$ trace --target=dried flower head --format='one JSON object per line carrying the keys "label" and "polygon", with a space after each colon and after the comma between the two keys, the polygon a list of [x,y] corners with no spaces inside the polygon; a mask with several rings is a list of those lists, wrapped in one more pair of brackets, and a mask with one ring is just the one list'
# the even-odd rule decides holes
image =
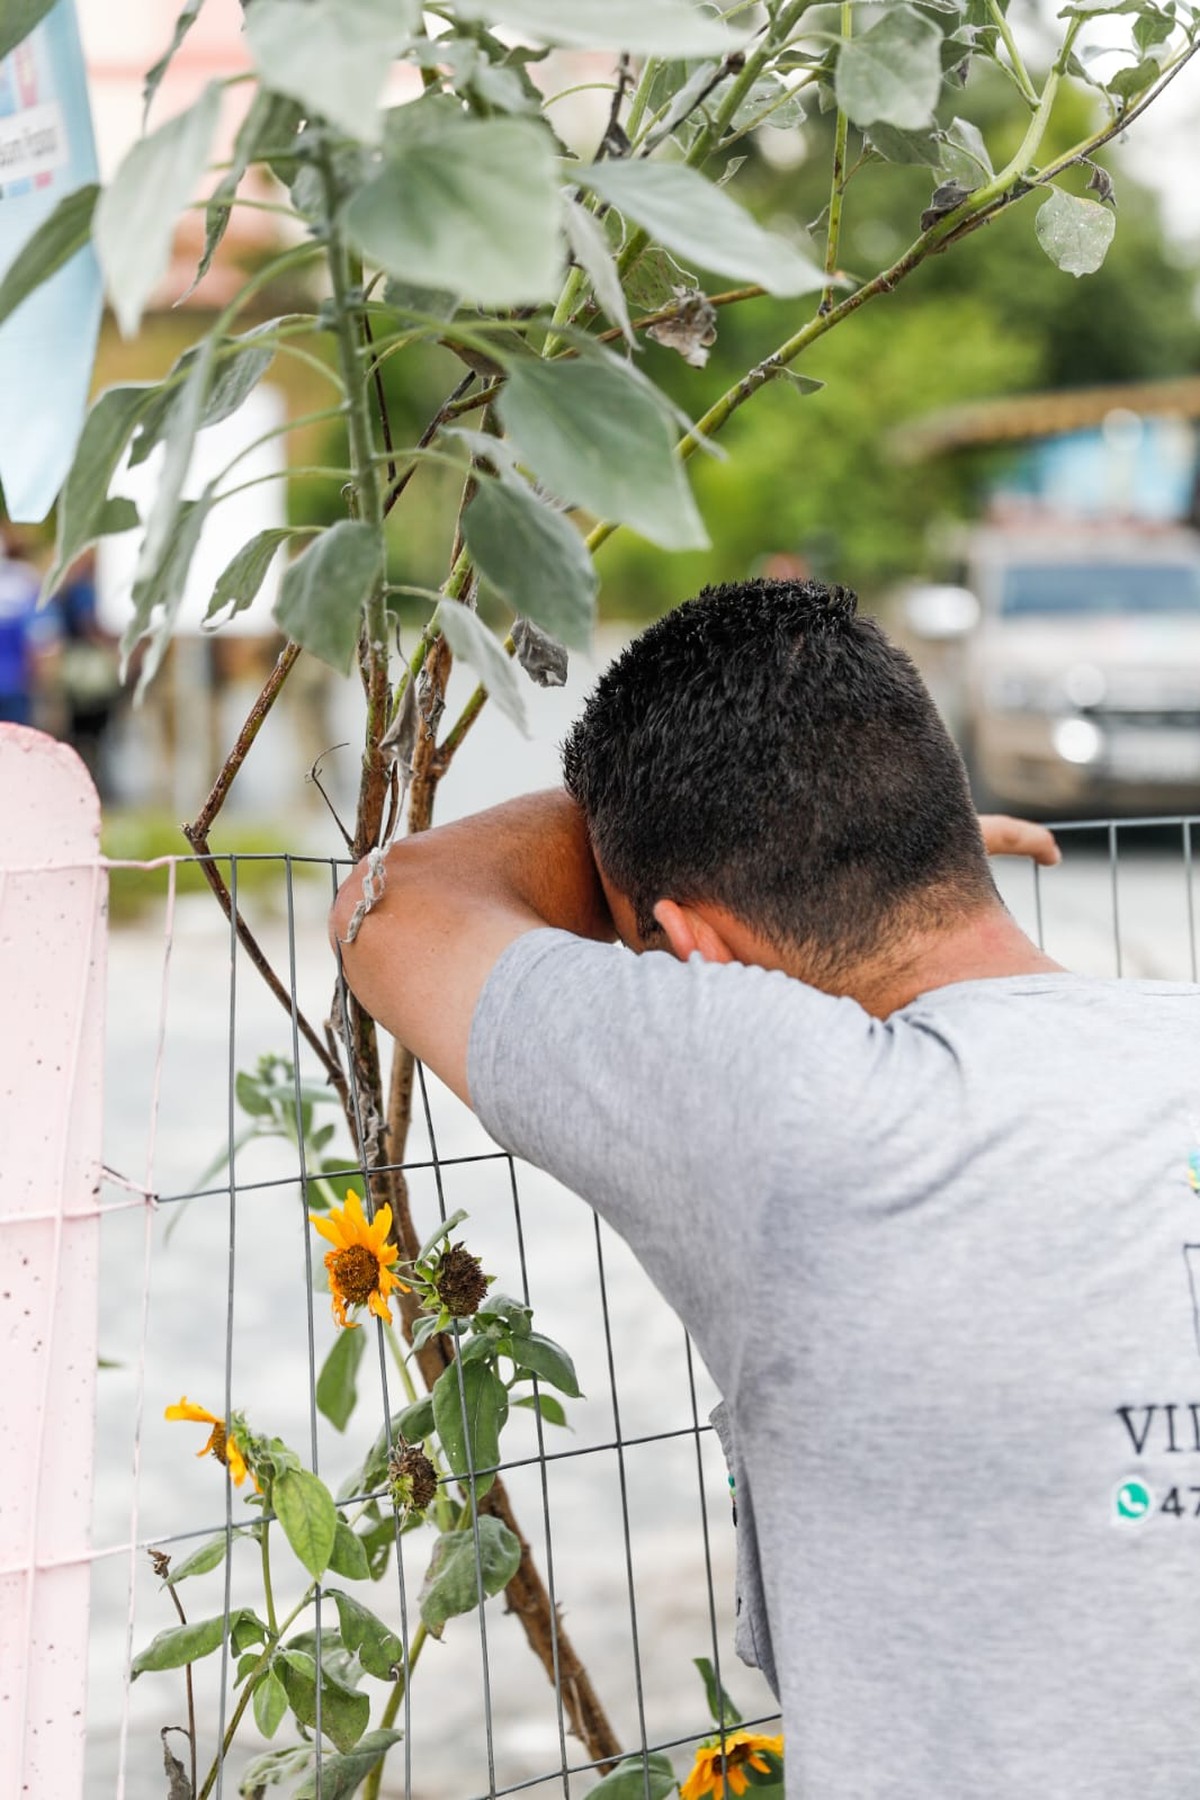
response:
{"label": "dried flower head", "polygon": [[391,1451],[388,1461],[388,1478],[394,1503],[400,1511],[424,1512],[432,1503],[436,1494],[437,1480],[433,1464],[420,1447],[401,1442]]}
{"label": "dried flower head", "polygon": [[727,1790],[740,1799],[750,1784],[747,1770],[764,1775],[771,1771],[767,1756],[781,1757],[783,1753],[783,1736],[770,1737],[743,1730],[725,1732],[724,1740],[704,1742],[697,1750],[692,1771],[680,1787],[681,1800],[724,1800]]}
{"label": "dried flower head", "polygon": [[396,1246],[387,1240],[393,1220],[390,1205],[381,1206],[371,1221],[366,1219],[359,1196],[350,1189],[344,1208],[332,1208],[328,1217],[310,1214],[312,1226],[334,1247],[324,1257],[329,1279],[333,1313],[339,1326],[353,1328],[358,1322],[347,1317],[347,1307],[365,1305],[371,1313],[390,1325],[393,1321],[387,1297],[392,1290],[411,1291],[392,1271],[400,1255]]}
{"label": "dried flower head", "polygon": [[164,1417],[168,1420],[207,1423],[212,1427],[209,1437],[197,1455],[201,1457],[210,1453],[227,1469],[234,1484],[239,1486],[245,1481],[248,1470],[244,1454],[236,1432],[228,1429],[225,1420],[188,1401],[187,1396],[182,1396],[180,1402],[165,1409]]}
{"label": "dried flower head", "polygon": [[474,1314],[484,1299],[492,1278],[484,1274],[480,1260],[465,1248],[464,1244],[458,1243],[447,1248],[440,1258],[434,1279],[437,1294],[443,1305],[453,1317],[462,1317]]}

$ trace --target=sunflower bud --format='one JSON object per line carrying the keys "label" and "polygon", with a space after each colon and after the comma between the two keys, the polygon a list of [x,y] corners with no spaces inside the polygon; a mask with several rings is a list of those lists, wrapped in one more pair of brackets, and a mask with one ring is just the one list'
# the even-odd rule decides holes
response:
{"label": "sunflower bud", "polygon": [[419,1447],[401,1442],[389,1455],[388,1464],[389,1486],[396,1509],[406,1512],[423,1512],[432,1504],[437,1488],[437,1479],[433,1464]]}
{"label": "sunflower bud", "polygon": [[462,1317],[474,1314],[485,1297],[491,1278],[484,1274],[479,1259],[459,1243],[447,1248],[439,1262],[435,1278],[436,1291],[443,1305],[453,1317]]}

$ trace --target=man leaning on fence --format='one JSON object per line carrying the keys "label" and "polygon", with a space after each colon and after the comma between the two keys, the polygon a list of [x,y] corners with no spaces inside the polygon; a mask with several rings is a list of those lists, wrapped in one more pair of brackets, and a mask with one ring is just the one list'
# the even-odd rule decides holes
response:
{"label": "man leaning on fence", "polygon": [[566,790],[521,799],[392,849],[383,894],[346,944],[363,872],[345,884],[333,915],[349,982],[366,1007],[474,1107],[497,1141],[561,1178],[621,1232],[684,1320],[723,1394],[739,1502],[739,1649],[763,1668],[781,1700],[791,1800],[1184,1800],[1200,1794],[1200,1323],[1185,1248],[1200,1237],[1200,989],[1080,977],[1057,966],[1022,934],[997,897],[984,852],[1012,849],[1055,860],[1048,833],[974,816],[962,765],[914,669],[843,588],[755,582],[710,590],[647,630],[604,675],[565,747]]}

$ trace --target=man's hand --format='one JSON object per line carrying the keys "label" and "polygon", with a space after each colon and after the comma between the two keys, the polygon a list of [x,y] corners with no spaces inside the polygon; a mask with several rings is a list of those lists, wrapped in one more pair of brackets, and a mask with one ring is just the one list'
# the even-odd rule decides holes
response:
{"label": "man's hand", "polygon": [[1005,815],[990,815],[979,815],[979,822],[988,855],[1005,855],[1028,856],[1042,866],[1053,866],[1061,862],[1061,853],[1053,834],[1046,828],[1029,821]]}

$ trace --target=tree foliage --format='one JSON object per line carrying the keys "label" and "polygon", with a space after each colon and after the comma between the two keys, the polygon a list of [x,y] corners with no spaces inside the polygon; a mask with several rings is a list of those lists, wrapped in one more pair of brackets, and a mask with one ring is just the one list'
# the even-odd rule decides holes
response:
{"label": "tree foliage", "polygon": [[[328,341],[345,424],[345,519],[300,548],[280,599],[280,622],[297,642],[344,670],[357,652],[372,678],[371,755],[375,756],[409,674],[394,682],[386,657],[389,588],[428,588],[428,620],[440,593],[471,609],[489,586],[505,611],[577,643],[589,627],[595,586],[568,538],[590,516],[592,549],[621,525],[665,549],[704,549],[708,540],[680,464],[742,404],[841,322],[1035,189],[1022,229],[1067,274],[1095,271],[1113,239],[1115,201],[1108,176],[1077,192],[1104,140],[1136,117],[1193,51],[1197,12],[1183,0],[1067,5],[1050,69],[1027,68],[1000,0],[898,0],[886,7],[790,0],[702,7],[687,0],[554,7],[537,0],[350,0],[247,0],[246,32],[258,82],[229,168],[209,205],[205,264],[216,250],[248,169],[266,165],[282,185],[302,236],[259,271],[157,389],[98,402],[107,428],[85,431],[69,481],[69,552],[86,534],[129,525],[128,509],[105,507],[115,465],[145,410],[168,449],[161,492],[146,524],[127,651],[148,637],[147,671],[158,665],[202,519],[237,482],[223,477],[197,502],[182,497],[196,429],[239,405],[272,355]],[[217,83],[134,147],[89,216],[121,329],[133,331],[164,264],[175,219],[211,153],[220,91]],[[705,408],[705,377],[652,379],[664,352],[641,353],[647,330],[700,366],[721,322],[719,281],[786,299],[796,327]],[[834,183],[808,234],[791,218],[755,218],[766,184],[737,166],[759,133],[780,127],[834,143]],[[566,116],[532,79],[548,46],[594,49],[614,79],[609,123],[599,143],[567,150],[555,129]],[[460,490],[448,572],[388,570],[387,520],[432,471]],[[924,192],[909,244],[869,277],[862,273],[863,232],[842,222],[872,215],[871,189],[897,175]],[[395,382],[438,345],[467,370],[456,394],[424,427],[389,416]],[[238,317],[275,275],[324,267],[328,298],[239,335]],[[1128,53],[1099,62],[1088,54],[1088,26],[1110,12],[1129,24]],[[64,222],[52,218],[24,258],[32,279],[54,266]],[[1058,122],[1072,93],[1086,90],[1094,114],[1065,145]],[[495,659],[478,634],[458,627],[456,648],[497,684]],[[408,65],[413,98],[385,106],[390,65]],[[191,2],[179,19],[174,48],[200,8]],[[268,545],[246,552],[259,581]],[[426,660],[441,626],[421,638]],[[855,274],[841,272],[853,241]]]}

